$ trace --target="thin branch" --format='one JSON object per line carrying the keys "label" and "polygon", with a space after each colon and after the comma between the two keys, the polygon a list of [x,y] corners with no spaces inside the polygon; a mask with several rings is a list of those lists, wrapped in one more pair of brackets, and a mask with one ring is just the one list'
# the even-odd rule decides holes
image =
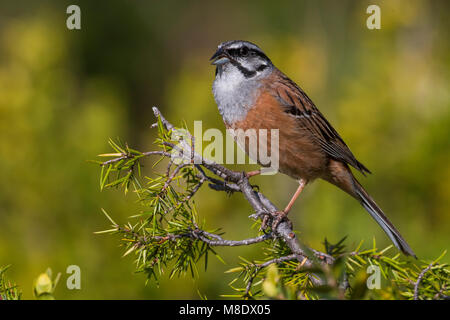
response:
{"label": "thin branch", "polygon": [[443,284],[441,289],[434,295],[433,299],[436,300],[440,298],[441,296],[445,298],[447,298],[447,296],[443,294],[446,289],[446,284]]}
{"label": "thin branch", "polygon": [[194,236],[211,246],[241,246],[254,244],[262,242],[273,238],[272,234],[270,233],[261,235],[257,237],[241,240],[230,240],[220,239],[212,240],[206,236],[208,233],[201,230],[198,230],[193,232]]}
{"label": "thin branch", "polygon": [[[136,158],[137,156],[129,154],[124,154],[122,153],[119,157],[108,160],[101,163],[101,166],[105,166],[123,160]],[[163,151],[151,151],[149,152],[142,153],[142,156],[144,156],[159,155],[167,157],[171,157],[171,154],[167,152]]]}
{"label": "thin branch", "polygon": [[[190,148],[191,160],[191,164],[178,165],[168,178],[163,188],[164,191],[175,177],[181,168],[194,164],[199,171],[200,181],[194,188],[190,194],[184,199],[180,203],[187,201],[197,192],[206,179],[212,184],[208,185],[215,190],[220,191],[234,192],[238,191],[242,193],[254,210],[256,217],[263,219],[265,217],[274,218],[274,213],[279,211],[277,207],[260,192],[255,192],[253,187],[249,182],[247,175],[243,172],[239,172],[231,170],[221,165],[204,158],[193,150],[193,137],[188,133],[191,139],[191,143],[185,147]],[[314,262],[322,262],[328,264],[334,263],[334,258],[325,253],[305,247],[299,243],[289,220],[285,219],[279,223],[274,233],[271,237],[280,237],[285,242],[297,259],[308,267]],[[206,237],[200,235],[199,237],[210,244],[234,246],[235,245],[242,245],[255,243],[262,239],[266,240],[268,236],[265,235],[252,239],[238,241],[226,240],[211,240]],[[145,156],[159,155],[171,158],[172,154],[165,151],[150,151],[139,155],[123,154],[116,158],[103,162],[102,166],[110,164],[126,159],[130,159]],[[173,130],[175,127],[166,119],[156,107],[153,107],[153,111],[167,130]],[[208,176],[202,168],[206,169],[222,179],[221,180]],[[180,148],[172,143],[166,142],[162,143],[176,150],[180,150]],[[168,168],[169,172],[172,164],[170,161]],[[308,259],[305,264],[304,258]]]}
{"label": "thin branch", "polygon": [[166,128],[169,131],[173,129],[174,127],[171,123],[167,121],[156,106],[155,105],[152,109],[154,113],[157,118],[159,117],[161,121]]}
{"label": "thin branch", "polygon": [[[254,269],[252,274],[249,278],[247,282],[245,293],[245,296],[248,296],[250,292],[254,280],[260,271],[264,268],[272,264],[278,264],[283,262],[297,259],[297,255],[295,254],[291,254],[289,255],[273,259],[270,260],[260,264],[255,264],[253,265],[255,269]],[[304,258],[303,262],[306,262],[307,258]]]}
{"label": "thin branch", "polygon": [[289,255],[273,259],[260,264],[255,265],[259,268],[263,268],[268,266],[272,264],[278,264],[282,262],[293,260],[297,259],[297,258],[296,254],[291,254]]}
{"label": "thin branch", "polygon": [[[262,242],[273,238],[271,233],[261,235],[257,237],[240,240],[228,240],[224,239],[217,235],[198,229],[192,230],[192,231],[180,234],[167,234],[164,236],[142,236],[135,232],[127,228],[116,226],[117,230],[130,235],[136,242],[137,247],[152,243],[152,241],[175,241],[181,238],[186,238],[197,239],[206,243],[211,246],[241,246],[254,244]],[[215,240],[210,239],[214,238]]]}
{"label": "thin branch", "polygon": [[181,164],[176,166],[175,171],[174,169],[170,175],[168,175],[168,179],[166,181],[161,191],[162,194],[168,187],[169,187],[170,183],[174,180],[176,176],[182,168],[189,166],[191,164]]}
{"label": "thin branch", "polygon": [[[222,181],[208,177],[202,170],[203,176],[214,184],[209,186],[216,190],[225,190],[238,191],[242,192],[244,196],[257,214],[259,218],[263,219],[266,214],[273,218],[273,214],[279,211],[277,207],[270,202],[261,192],[255,192],[245,173],[231,170],[221,165],[204,158],[200,155],[192,150],[192,143],[186,147],[191,147],[191,158],[196,164],[200,163],[203,167],[224,180]],[[323,262],[329,264],[334,263],[334,258],[324,253],[304,247],[299,243],[292,228],[290,221],[286,219],[279,224],[274,232],[276,235],[282,238],[296,256],[298,261],[303,262],[305,257],[309,259],[304,265],[311,266],[310,255],[314,259],[319,259]],[[167,120],[166,120],[157,107],[153,107],[153,111],[156,117],[159,117],[167,130],[173,130],[174,126]],[[191,142],[193,137],[188,133],[191,138]],[[228,183],[232,182],[235,184]]]}
{"label": "thin branch", "polygon": [[426,268],[422,270],[418,277],[416,282],[414,286],[414,300],[418,300],[419,296],[419,287],[420,283],[426,272],[427,272],[433,267],[434,263],[429,264]]}

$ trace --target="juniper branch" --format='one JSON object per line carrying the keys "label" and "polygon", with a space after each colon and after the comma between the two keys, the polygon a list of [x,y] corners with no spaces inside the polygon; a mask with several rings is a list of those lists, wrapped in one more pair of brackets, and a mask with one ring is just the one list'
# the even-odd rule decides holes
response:
{"label": "juniper branch", "polygon": [[[372,249],[360,251],[360,245],[356,250],[345,253],[342,244],[345,238],[332,246],[325,238],[325,253],[308,247],[301,243],[294,232],[292,223],[287,218],[280,222],[275,229],[264,230],[261,235],[241,240],[225,240],[218,231],[207,231],[197,223],[195,208],[190,201],[206,182],[212,190],[230,193],[241,193],[254,211],[249,217],[263,221],[262,225],[270,225],[279,210],[260,190],[256,190],[250,183],[246,173],[232,170],[203,157],[194,150],[194,137],[186,130],[187,137],[175,143],[170,134],[175,128],[161,113],[155,106],[152,110],[159,121],[151,126],[159,129],[157,144],[162,150],[141,153],[126,146],[122,148],[111,140],[110,143],[116,153],[100,155],[114,158],[100,163],[102,170],[100,182],[101,188],[123,185],[126,192],[130,183],[134,185],[141,201],[151,209],[142,213],[146,218],[133,226],[129,223],[122,228],[105,213],[108,218],[113,224],[113,228],[99,233],[119,233],[122,237],[122,243],[127,249],[125,255],[133,251],[137,253],[137,270],[157,279],[156,272],[173,265],[171,275],[184,273],[189,270],[194,276],[197,262],[204,256],[206,268],[208,252],[214,252],[213,247],[230,247],[251,245],[266,242],[263,249],[267,254],[267,260],[258,263],[246,261],[238,268],[233,268],[228,272],[240,272],[239,277],[244,277],[245,287],[236,291],[243,293],[243,298],[253,298],[252,289],[256,277],[261,279],[257,284],[267,280],[260,271],[274,263],[280,267],[279,271],[287,285],[297,287],[297,298],[317,298],[313,288],[338,291],[337,297],[343,298],[347,288],[351,288],[356,278],[356,272],[366,265],[379,265],[384,275],[390,272],[395,282],[404,286],[399,296],[414,299],[419,299],[419,285],[426,281],[427,285],[421,291],[421,297],[436,299],[447,296],[449,270],[445,264],[431,264],[426,268],[408,267],[395,256],[391,258],[384,254],[390,247],[379,251],[374,244]],[[168,159],[166,172],[156,178],[148,178],[147,186],[142,186],[137,178],[141,173],[135,174],[135,170],[140,170],[140,159],[151,156],[160,156],[159,160]],[[112,173],[118,174],[116,178],[111,182]],[[417,277],[416,281],[411,280],[412,275]],[[429,283],[433,284],[434,289],[430,289]],[[423,268],[419,275],[416,272]]]}
{"label": "juniper branch", "polygon": [[425,268],[421,271],[414,286],[414,300],[418,300],[419,296],[419,287],[420,283],[426,272],[427,272],[433,267],[434,263],[434,262],[430,264]]}
{"label": "juniper branch", "polygon": [[135,242],[136,247],[140,247],[149,244],[153,243],[155,240],[161,243],[167,241],[175,241],[181,238],[185,238],[196,239],[200,240],[206,243],[211,246],[231,246],[229,247],[249,245],[259,243],[273,238],[273,235],[270,233],[264,234],[253,238],[249,238],[241,240],[227,240],[215,234],[199,229],[195,229],[185,233],[179,234],[167,234],[163,236],[156,235],[142,236],[138,233],[126,228],[116,225],[117,231],[130,235]]}
{"label": "juniper branch", "polygon": [[[255,192],[248,179],[245,173],[234,171],[212,161],[205,159],[191,149],[191,159],[198,163],[211,172],[224,180],[222,181],[215,179],[209,178],[204,174],[205,178],[212,182],[213,189],[220,191],[225,190],[240,191],[255,211],[258,217],[262,219],[264,215],[268,215],[273,219],[274,213],[279,211],[261,192]],[[298,261],[303,262],[304,258],[313,259],[307,256],[310,251],[313,256],[318,258],[324,262],[329,264],[333,263],[334,259],[325,253],[310,249],[306,249],[299,243],[291,226],[292,225],[288,219],[284,219],[277,227],[274,231],[276,235],[282,238],[290,248],[292,252],[296,255]],[[161,121],[167,130],[172,130],[174,127],[162,114],[157,107],[153,107],[153,111],[156,117],[161,119]],[[312,262],[308,261],[305,265],[310,266]],[[193,137],[189,134],[191,139]],[[230,184],[229,182],[235,183]]]}

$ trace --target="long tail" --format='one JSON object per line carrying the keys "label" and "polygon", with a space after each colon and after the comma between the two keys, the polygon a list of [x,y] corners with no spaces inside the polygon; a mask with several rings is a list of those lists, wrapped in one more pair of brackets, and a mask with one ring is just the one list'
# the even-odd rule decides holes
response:
{"label": "long tail", "polygon": [[400,250],[406,255],[410,255],[416,258],[416,256],[408,244],[398,231],[389,220],[384,213],[356,179],[353,177],[354,195],[359,201],[362,205],[369,213],[381,227],[389,237],[396,247]]}

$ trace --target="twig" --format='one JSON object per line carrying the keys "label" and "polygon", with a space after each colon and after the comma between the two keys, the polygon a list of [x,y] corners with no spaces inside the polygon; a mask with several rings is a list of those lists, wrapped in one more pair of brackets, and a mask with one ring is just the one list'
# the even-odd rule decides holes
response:
{"label": "twig", "polygon": [[[253,216],[262,220],[275,218],[275,213],[279,211],[277,207],[260,192],[255,190],[250,183],[247,175],[243,172],[234,171],[214,162],[204,158],[193,150],[194,146],[194,137],[187,131],[190,143],[184,140],[177,145],[166,141],[160,142],[165,146],[178,151],[190,151],[190,163],[180,164],[170,173],[173,163],[173,152],[161,151],[152,151],[137,155],[127,154],[122,154],[117,158],[106,161],[101,165],[106,165],[126,159],[139,158],[143,156],[161,155],[171,159],[168,165],[167,179],[162,190],[165,190],[183,167],[191,165],[197,168],[199,181],[190,194],[180,202],[188,201],[199,189],[205,181],[210,182],[209,186],[214,190],[230,192],[241,192],[254,210]],[[202,241],[211,246],[240,246],[253,244],[276,238],[282,239],[290,249],[292,253],[284,257],[273,259],[256,266],[257,271],[271,264],[295,259],[299,261],[302,267],[310,267],[316,264],[334,264],[334,258],[327,254],[304,246],[300,244],[292,228],[292,223],[286,218],[277,225],[276,229],[257,237],[241,240],[226,240],[217,235],[198,229],[193,230],[184,234],[148,237],[137,239],[137,247],[148,241],[174,241],[182,237],[188,237]],[[171,131],[176,128],[161,114],[157,107],[153,107],[153,112],[167,130]],[[206,174],[205,169],[219,178],[213,178]],[[250,290],[253,278],[247,284],[247,289]]]}
{"label": "twig", "polygon": [[[228,240],[224,239],[217,235],[198,229],[188,232],[180,234],[167,234],[164,236],[142,236],[135,232],[127,228],[116,226],[117,230],[130,235],[136,242],[137,247],[140,247],[146,244],[152,243],[153,240],[160,241],[175,241],[180,238],[188,238],[201,240],[211,246],[240,246],[249,245],[262,242],[273,238],[273,235],[270,233],[261,235],[257,237],[240,240]],[[214,237],[214,240],[210,239]]]}
{"label": "twig", "polygon": [[[231,170],[221,165],[204,158],[192,150],[192,146],[193,137],[188,133],[191,139],[191,145],[182,147],[190,147],[191,163],[201,164],[206,169],[222,179],[223,181],[208,177],[201,168],[204,178],[211,182],[210,187],[219,191],[240,191],[253,208],[258,218],[263,219],[268,216],[272,219],[275,212],[279,211],[277,207],[270,202],[261,192],[255,192],[245,173]],[[330,264],[334,263],[334,258],[328,254],[311,249],[305,247],[299,243],[292,228],[291,223],[287,218],[278,224],[276,230],[273,230],[275,236],[282,238],[290,249],[292,253],[302,266],[310,267],[314,264],[320,265],[321,263]],[[156,117],[160,117],[161,121],[167,130],[171,130],[175,127],[164,118],[158,108],[153,107],[153,111]],[[316,285],[322,285],[321,281],[310,275],[311,281]],[[216,239],[217,243],[243,243],[241,242],[224,242]],[[247,285],[248,290],[251,288],[252,278]]]}
{"label": "twig", "polygon": [[[135,158],[136,156],[130,154],[126,154],[122,153],[119,157],[108,160],[101,163],[101,166],[105,166],[113,163],[118,162],[122,160]],[[142,153],[142,156],[144,156],[159,155],[167,157],[171,157],[171,154],[167,152],[163,151],[151,151],[149,152]]]}
{"label": "twig", "polygon": [[[237,172],[229,169],[221,165],[204,158],[197,153],[191,151],[191,159],[193,158],[197,164],[200,163],[205,168],[224,180],[222,181],[208,177],[202,170],[203,176],[213,183],[212,187],[217,190],[221,188],[229,190],[242,192],[244,196],[261,219],[265,214],[270,216],[274,213],[279,211],[261,192],[255,192],[249,181],[247,176],[242,172]],[[296,256],[298,261],[303,262],[304,258],[309,258],[305,265],[310,267],[312,263],[308,254],[314,259],[318,258],[322,262],[329,264],[334,263],[334,258],[329,255],[318,251],[305,248],[299,243],[292,229],[290,221],[287,220],[280,222],[274,231],[276,235],[282,238]],[[174,126],[167,120],[166,120],[157,107],[153,107],[153,111],[156,117],[160,118],[163,125],[169,130],[173,130]],[[233,184],[228,183],[233,182]]]}
{"label": "twig", "polygon": [[[296,254],[291,254],[289,255],[273,259],[270,260],[260,264],[254,264],[255,269],[254,269],[252,274],[249,278],[247,282],[245,293],[245,296],[248,296],[249,294],[254,280],[258,274],[260,270],[272,264],[278,264],[282,262],[298,259]],[[304,258],[304,261],[306,261],[306,258]]]}
{"label": "twig", "polygon": [[207,233],[201,230],[198,230],[193,232],[194,235],[204,242],[212,246],[238,246],[249,245],[262,242],[273,238],[272,234],[268,233],[269,234],[264,234],[254,238],[251,238],[243,240],[230,240],[220,239],[212,240],[205,236]]}
{"label": "twig", "polygon": [[434,263],[431,263],[430,265],[421,271],[414,286],[414,300],[418,300],[419,296],[419,287],[420,283],[426,272],[427,272],[433,267]]}
{"label": "twig", "polygon": [[167,121],[156,106],[155,105],[152,109],[154,113],[157,118],[159,117],[164,126],[169,130],[172,130],[174,127],[171,123]]}
{"label": "twig", "polygon": [[443,284],[441,289],[434,295],[433,299],[436,300],[440,297],[442,296],[445,297],[443,298],[448,297],[442,293],[446,290],[446,286],[447,285]]}
{"label": "twig", "polygon": [[260,264],[255,265],[260,268],[263,268],[268,266],[272,264],[278,264],[282,262],[293,260],[294,260],[297,258],[296,254],[291,254],[289,255],[273,259]]}

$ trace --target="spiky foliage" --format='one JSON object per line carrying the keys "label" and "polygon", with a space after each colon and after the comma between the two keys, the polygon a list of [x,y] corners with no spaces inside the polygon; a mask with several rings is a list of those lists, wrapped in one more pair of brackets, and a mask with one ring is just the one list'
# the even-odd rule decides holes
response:
{"label": "spiky foliage", "polygon": [[170,160],[165,174],[157,174],[152,178],[146,177],[140,181],[141,174],[142,158],[149,155],[153,155],[157,157],[152,167],[157,165],[165,158],[170,158],[173,145],[170,134],[159,120],[158,125],[159,136],[155,143],[162,151],[144,153],[131,149],[127,145],[123,147],[111,140],[110,144],[116,153],[102,154],[101,157],[115,157],[112,161],[100,162],[101,168],[100,185],[101,189],[122,186],[127,193],[131,186],[143,207],[140,214],[133,216],[135,222],[120,226],[103,210],[104,213],[112,223],[112,229],[96,232],[117,234],[121,235],[121,242],[125,249],[125,255],[135,252],[137,271],[145,273],[148,279],[152,278],[157,280],[162,271],[170,266],[170,277],[182,275],[188,272],[193,276],[198,275],[197,264],[203,258],[206,269],[209,254],[218,255],[211,246],[201,239],[213,239],[220,235],[211,233],[218,230],[203,231],[203,224],[199,223],[195,208],[190,200],[202,184],[204,180],[196,166],[183,163],[176,165]]}
{"label": "spiky foliage", "polygon": [[[237,292],[223,297],[250,299],[264,297],[287,299],[440,299],[448,296],[449,280],[449,266],[438,262],[443,256],[431,262],[406,260],[398,254],[388,255],[389,247],[380,251],[374,243],[371,249],[362,249],[361,243],[354,251],[346,251],[343,239],[334,245],[324,240],[325,253],[295,245],[295,234],[292,230],[282,237],[280,232],[269,227],[259,232],[255,238],[235,241],[223,239],[219,229],[204,230],[205,222],[199,223],[193,199],[194,195],[206,181],[213,190],[245,193],[242,181],[237,178],[239,174],[199,158],[193,151],[194,139],[190,134],[184,135],[182,141],[173,138],[176,129],[161,116],[155,126],[159,132],[155,143],[157,151],[141,152],[110,140],[114,152],[100,155],[111,159],[97,162],[101,165],[100,185],[101,189],[122,187],[126,193],[132,188],[142,206],[141,214],[131,217],[132,222],[121,226],[103,211],[112,224],[112,228],[97,233],[118,234],[125,255],[135,253],[136,271],[146,274],[147,279],[157,279],[166,269],[171,276],[189,274],[194,277],[199,275],[197,266],[202,260],[206,270],[209,253],[221,259],[213,247],[224,246],[250,245],[263,242],[265,257],[260,261],[249,261],[242,257],[240,265],[226,272],[238,274],[229,286]],[[142,161],[149,156],[157,157],[152,166],[152,176],[142,177]],[[256,211],[259,204],[251,201],[247,190],[246,197]],[[158,169],[164,160],[167,165],[165,170]],[[379,278],[370,278],[372,272]],[[155,108],[155,115],[160,116],[159,111]],[[255,216],[261,218],[261,212],[257,212]],[[261,226],[261,222],[257,219],[256,226]],[[215,174],[214,178],[205,173]],[[266,212],[269,219],[273,218]]]}
{"label": "spiky foliage", "polygon": [[[238,294],[224,295],[231,298],[266,297],[278,299],[414,299],[419,300],[442,299],[448,298],[449,293],[450,273],[448,264],[439,262],[446,252],[436,259],[432,261],[421,260],[417,262],[405,259],[399,254],[388,254],[392,246],[388,246],[382,250],[377,249],[375,240],[371,249],[362,249],[362,243],[353,251],[346,251],[343,242],[344,238],[337,245],[331,246],[325,239],[325,246],[336,260],[331,264],[316,264],[306,268],[303,263],[293,259],[282,261],[286,254],[286,248],[278,245],[267,247],[265,251],[267,257],[264,261],[252,262],[242,259],[240,266],[227,271],[239,274],[231,285]],[[240,281],[244,284],[241,288],[233,285]],[[248,282],[253,282],[251,292],[248,286]]]}
{"label": "spiky foliage", "polygon": [[10,265],[6,265],[8,266],[0,267],[0,300],[20,300],[22,294],[17,285],[6,278],[5,274],[6,272],[10,267]]}
{"label": "spiky foliage", "polygon": [[[35,280],[33,286],[33,293],[35,298],[39,300],[54,300],[54,292],[61,275],[59,272],[54,279],[52,275],[52,271],[49,267],[45,273],[41,273]],[[14,283],[6,279],[5,272],[10,268],[10,264],[4,267],[0,267],[0,300],[22,300],[22,293],[18,286]]]}

